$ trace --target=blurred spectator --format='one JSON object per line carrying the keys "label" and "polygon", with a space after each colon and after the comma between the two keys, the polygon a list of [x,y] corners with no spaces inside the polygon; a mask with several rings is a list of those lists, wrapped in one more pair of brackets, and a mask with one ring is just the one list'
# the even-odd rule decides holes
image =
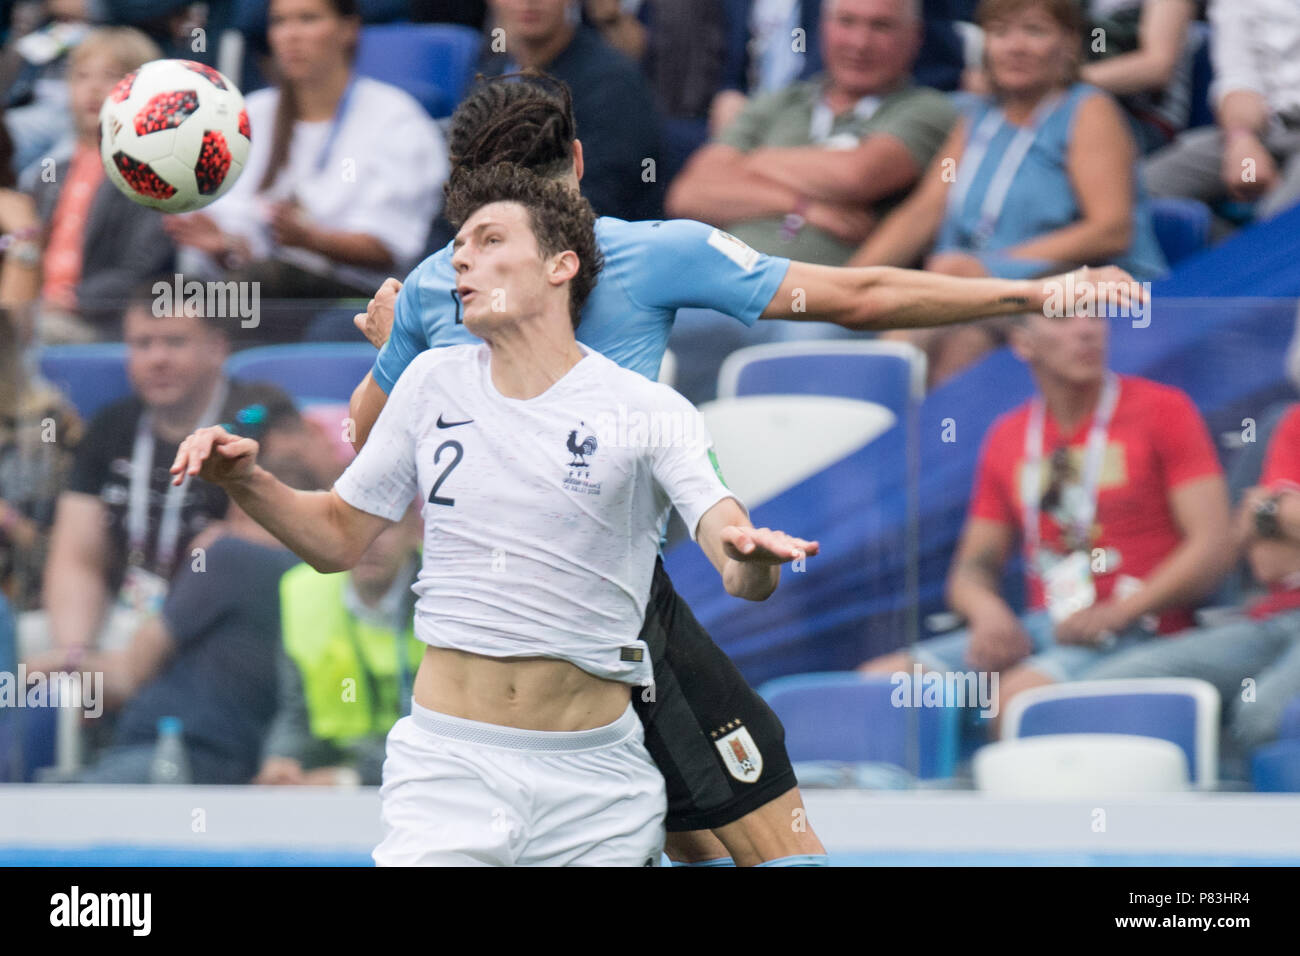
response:
{"label": "blurred spectator", "polygon": [[[1300,404],[1292,404],[1273,436],[1258,486],[1249,490],[1237,512],[1236,544],[1245,550],[1254,578],[1268,593],[1245,606],[1237,619],[1215,626],[1184,631],[1174,639],[1137,648],[1105,661],[1087,675],[1091,679],[1171,676],[1200,678],[1216,685],[1226,706],[1230,738],[1243,754],[1275,739],[1284,709],[1300,692],[1300,566]],[[1247,677],[1253,679],[1255,694],[1246,700],[1241,690]]]}
{"label": "blurred spectator", "polygon": [[[1035,686],[1076,679],[1099,662],[1153,635],[1181,630],[1193,622],[1191,610],[1225,575],[1231,558],[1229,508],[1224,479],[1208,430],[1190,399],[1180,390],[1132,376],[1117,376],[1107,368],[1108,320],[1081,314],[1064,317],[1025,315],[1012,330],[1011,347],[1030,366],[1040,393],[1035,398],[1000,418],[985,437],[965,527],[948,577],[947,603],[966,620],[968,629],[919,643],[913,657],[930,670],[954,672],[967,669],[1000,671],[1000,709],[1019,692]],[[1029,611],[1018,617],[998,590],[1019,539],[1025,563]],[[906,651],[869,661],[863,668],[888,673],[911,666]]]}
{"label": "blurred spectator", "polygon": [[16,20],[26,20],[34,29],[18,26],[0,54],[0,90],[4,91],[5,121],[16,148],[15,170],[20,172],[40,162],[56,144],[75,131],[65,77],[68,55],[90,31],[92,0],[45,0],[41,3],[22,5],[24,12]]}
{"label": "blurred spectator", "polygon": [[[652,0],[582,0],[583,20],[597,29],[604,41],[633,61],[640,61],[646,53],[647,29],[641,18],[648,17],[655,6],[665,6]],[[711,16],[711,7],[717,4],[711,0],[700,0],[690,7],[667,5],[668,15],[660,19],[658,25],[667,29],[670,20],[679,25],[705,27]]]}
{"label": "blurred spectator", "polygon": [[216,67],[218,48],[222,33],[232,26],[239,0],[210,0],[200,6],[188,0],[97,0],[103,11],[107,22],[134,27],[147,35],[163,50],[166,57],[195,60]]}
{"label": "blurred spectator", "polygon": [[660,164],[660,124],[649,88],[637,65],[605,43],[594,29],[579,24],[578,0],[489,0],[495,25],[504,30],[505,51],[489,43],[480,67],[489,78],[535,66],[567,84],[572,92],[574,111],[582,143],[585,169],[581,190],[598,214],[631,220],[659,218],[663,209],[659,171],[648,163]]}
{"label": "blurred spectator", "polygon": [[950,128],[955,114],[945,98],[935,91],[913,86],[908,75],[920,42],[922,25],[910,0],[828,0],[830,13],[821,24],[827,74],[754,99],[715,142],[697,152],[669,190],[667,206],[671,216],[698,219],[722,227],[761,252],[827,265],[843,265],[877,221],[914,184]]}
{"label": "blurred spectator", "polygon": [[[345,574],[321,574],[304,563],[286,573],[280,582],[280,617],[283,648],[279,658],[280,700],[263,748],[264,759],[255,784],[332,784],[351,781],[379,786],[387,733],[398,718],[408,713],[413,678],[422,659],[424,645],[413,636],[414,593],[411,589],[419,570],[418,551],[422,533],[417,511],[410,510],[403,521],[381,532],[353,569]],[[351,685],[351,696],[340,692]]]}
{"label": "blurred spectator", "polygon": [[106,177],[100,156],[98,114],[103,101],[123,75],[158,57],[160,52],[146,37],[131,28],[105,28],[92,31],[68,56],[67,80],[75,134],[55,146],[50,155],[26,176],[23,185],[30,197],[5,197],[0,205],[0,227],[15,239],[5,258],[30,271],[33,282],[40,276],[33,323],[40,340],[46,343],[86,342],[119,335],[117,325],[130,290],[142,280],[172,267],[175,249],[163,230],[159,213],[128,199]]}
{"label": "blurred spectator", "polygon": [[[980,6],[987,66],[994,93],[971,102],[916,191],[879,227],[852,260],[853,265],[911,265],[934,244],[924,268],[957,276],[1023,278],[1113,261],[1141,280],[1153,278],[1167,268],[1136,181],[1134,145],[1122,112],[1108,95],[1077,81],[1081,22],[1073,0],[986,0]],[[908,341],[928,351],[931,384],[943,381],[1004,340],[1005,321],[952,328],[891,333],[888,337]]]}
{"label": "blurred spectator", "polygon": [[[620,11],[618,0],[587,0],[585,10],[602,30],[602,36],[611,44],[643,64],[663,126],[664,159],[658,172],[664,182],[670,182],[692,152],[707,140],[710,105],[725,82],[725,56],[726,34],[725,0],[644,0],[639,6],[639,20],[624,11],[615,17],[609,11]],[[640,30],[639,39],[635,44],[620,41]],[[593,10],[605,11],[598,16]]]}
{"label": "blurred spectator", "polygon": [[1083,7],[1088,26],[1085,44],[1091,60],[1081,69],[1081,79],[1114,95],[1126,110],[1140,153],[1147,153],[1165,145],[1186,127],[1191,112],[1193,51],[1188,41],[1188,25],[1197,17],[1196,0],[1085,0]]}
{"label": "blurred spectator", "polygon": [[[253,136],[247,166],[231,191],[203,212],[166,219],[167,230],[177,242],[205,254],[229,271],[228,278],[259,283],[261,297],[330,298],[367,295],[391,272],[405,273],[420,254],[441,201],[440,188],[449,171],[443,139],[435,124],[413,98],[395,87],[352,73],[359,23],[354,0],[271,0],[269,40],[282,80],[279,88],[255,91],[246,100]],[[268,318],[265,332],[294,339],[302,330]]]}
{"label": "blurred spectator", "polygon": [[81,437],[81,424],[69,401],[52,386],[27,372],[18,332],[8,311],[0,308],[0,589],[17,612],[35,610],[40,604],[40,587],[56,499],[67,480],[74,452]]}
{"label": "blurred spectator", "polygon": [[177,304],[171,309],[146,286],[139,291],[125,314],[127,370],[134,394],[105,408],[93,419],[79,448],[67,488],[59,496],[44,579],[44,595],[50,642],[72,662],[87,648],[96,644],[111,608],[116,605],[105,640],[111,643],[132,632],[137,619],[160,609],[174,571],[188,560],[187,544],[207,524],[224,516],[228,501],[221,489],[194,480],[175,488],[168,473],[180,441],[198,426],[223,422],[271,425],[293,410],[291,401],[276,390],[228,382],[221,367],[228,352],[226,326],[233,320],[189,314]]}
{"label": "blurred spectator", "polygon": [[1213,203],[1223,199],[1258,201],[1257,218],[1267,219],[1300,199],[1300,6],[1292,0],[1213,0],[1208,8],[1212,25],[1211,50],[1215,76],[1210,93],[1217,124],[1183,132],[1174,143],[1149,157],[1143,171],[1146,187],[1152,195],[1190,197]]}
{"label": "blurred spectator", "polygon": [[[275,660],[279,630],[278,584],[281,575],[299,559],[232,502],[219,535],[205,547],[202,557],[182,562],[160,612],[144,620],[121,650],[93,653],[81,664],[82,670],[103,672],[106,707],[120,710],[108,746],[75,779],[83,783],[148,784],[160,718],[180,717],[193,784],[246,784],[256,772],[261,743],[276,706]],[[310,490],[320,487],[318,478],[292,457],[269,451],[260,464],[291,487]],[[58,652],[29,660],[29,671],[47,671],[59,668]]]}

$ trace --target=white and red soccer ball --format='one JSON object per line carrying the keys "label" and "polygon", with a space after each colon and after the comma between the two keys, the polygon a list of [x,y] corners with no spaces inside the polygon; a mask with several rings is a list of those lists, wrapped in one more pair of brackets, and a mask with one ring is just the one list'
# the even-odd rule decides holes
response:
{"label": "white and red soccer ball", "polygon": [[242,95],[229,79],[205,64],[186,60],[168,59],[149,62],[123,78],[109,95],[100,110],[100,153],[108,176],[120,191],[136,202],[170,213],[190,212],[206,206],[227,192],[241,173],[247,160],[251,133]]}

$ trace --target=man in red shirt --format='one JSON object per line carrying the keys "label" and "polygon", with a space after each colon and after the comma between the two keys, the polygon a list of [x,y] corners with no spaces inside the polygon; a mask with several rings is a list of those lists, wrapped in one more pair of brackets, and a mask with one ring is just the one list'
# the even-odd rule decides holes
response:
{"label": "man in red shirt", "polygon": [[[890,654],[862,665],[864,670],[887,673],[910,669],[912,657],[927,669],[946,672],[999,670],[997,715],[1013,695],[1033,686],[1078,679],[1106,658],[1150,636],[1191,626],[1194,604],[1217,584],[1229,566],[1230,522],[1226,484],[1206,427],[1190,399],[1181,391],[1140,378],[1116,375],[1107,369],[1107,319],[1101,317],[1028,315],[1019,319],[1010,339],[1014,352],[1031,366],[1040,394],[999,419],[986,436],[967,520],[948,580],[948,604],[967,620],[968,629],[922,642],[913,651]],[[1003,570],[1019,541],[1025,560],[1029,612],[1018,617],[998,591]]]}
{"label": "man in red shirt", "polygon": [[[1244,606],[1238,617],[1223,624],[1186,631],[1175,639],[1135,649],[1107,660],[1088,676],[1092,678],[1171,676],[1196,677],[1216,684],[1225,703],[1230,737],[1243,754],[1275,738],[1284,708],[1300,694],[1300,404],[1292,405],[1273,432],[1259,485],[1246,491],[1238,510],[1233,532],[1238,553],[1244,552],[1256,581],[1265,588],[1265,594]],[[1253,694],[1242,694],[1246,678],[1253,680]]]}

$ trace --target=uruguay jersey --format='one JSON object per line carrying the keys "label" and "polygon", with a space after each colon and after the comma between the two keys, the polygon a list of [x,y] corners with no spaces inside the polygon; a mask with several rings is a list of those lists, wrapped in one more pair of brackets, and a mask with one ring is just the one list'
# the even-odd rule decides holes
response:
{"label": "uruguay jersey", "polygon": [[418,493],[425,525],[422,567],[416,584],[415,635],[428,644],[492,657],[529,656],[562,658],[599,677],[648,686],[652,675],[650,652],[640,637],[661,528],[674,505],[694,538],[700,517],[719,501],[732,496],[716,472],[706,428],[698,411],[675,391],[622,368],[590,349],[567,374],[539,396],[522,401],[500,395],[491,379],[487,344],[434,349],[417,356],[398,380],[365,445],[334,487],[352,507],[392,520],[399,519]]}
{"label": "uruguay jersey", "polygon": [[[777,290],[789,267],[789,259],[763,255],[726,232],[692,220],[630,221],[600,216],[594,230],[606,263],[581,313],[576,338],[623,367],[656,380],[677,309],[695,307],[721,311],[752,327]],[[410,273],[396,301],[394,321],[389,340],[380,351],[371,373],[384,392],[391,392],[403,369],[423,350],[441,346],[477,343],[481,341],[463,327],[450,244],[426,259]]]}

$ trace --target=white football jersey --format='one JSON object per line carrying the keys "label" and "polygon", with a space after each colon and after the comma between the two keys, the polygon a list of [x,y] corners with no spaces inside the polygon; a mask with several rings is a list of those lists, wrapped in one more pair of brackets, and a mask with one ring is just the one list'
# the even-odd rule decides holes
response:
{"label": "white football jersey", "polygon": [[431,349],[419,355],[400,376],[364,447],[334,487],[350,506],[396,521],[418,495],[425,523],[423,563],[416,585],[415,634],[429,644],[493,657],[530,656],[562,658],[602,678],[649,686],[652,672],[648,649],[639,639],[661,532],[670,507],[676,506],[693,538],[702,514],[731,493],[721,481],[702,416],[684,397],[579,345],[585,356],[543,394],[524,401],[501,396],[490,378],[490,347],[482,344]]}

